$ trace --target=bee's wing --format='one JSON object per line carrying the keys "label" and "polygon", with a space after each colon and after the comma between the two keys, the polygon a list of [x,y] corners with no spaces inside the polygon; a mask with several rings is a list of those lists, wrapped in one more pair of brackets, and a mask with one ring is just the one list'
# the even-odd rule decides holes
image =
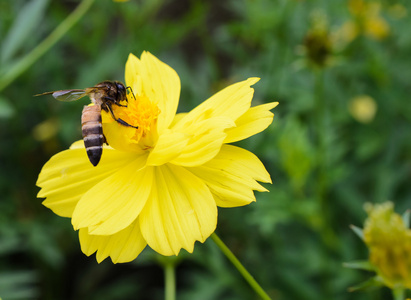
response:
{"label": "bee's wing", "polygon": [[71,101],[75,101],[79,99],[88,94],[88,90],[78,89],[74,89],[70,90],[63,90],[48,92],[43,93],[34,95],[35,96],[51,95],[56,99],[60,101],[70,102]]}
{"label": "bee's wing", "polygon": [[51,93],[54,98],[60,101],[68,102],[73,101],[75,101],[81,98],[87,94],[85,90],[62,90],[60,91],[56,91]]}
{"label": "bee's wing", "polygon": [[106,88],[104,87],[89,87],[91,88],[81,89],[61,90],[57,91],[47,92],[40,94],[35,95],[33,96],[51,95],[56,99],[60,101],[68,102],[75,101],[83,97],[92,93],[98,92],[99,90],[103,90]]}

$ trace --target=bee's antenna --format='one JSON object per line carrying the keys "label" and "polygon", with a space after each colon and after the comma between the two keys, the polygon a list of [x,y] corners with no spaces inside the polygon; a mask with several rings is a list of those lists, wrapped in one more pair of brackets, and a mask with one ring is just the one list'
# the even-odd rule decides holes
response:
{"label": "bee's antenna", "polygon": [[128,86],[127,85],[126,90],[129,89],[130,89],[131,92],[135,101],[136,101],[136,99],[133,91],[131,87],[132,86]]}

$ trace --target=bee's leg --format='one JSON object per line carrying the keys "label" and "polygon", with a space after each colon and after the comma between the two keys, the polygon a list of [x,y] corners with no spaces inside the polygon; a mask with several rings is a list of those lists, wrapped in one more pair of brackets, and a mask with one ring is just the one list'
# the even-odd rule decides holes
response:
{"label": "bee's leg", "polygon": [[108,106],[107,102],[108,103],[113,103],[118,106],[121,107],[127,107],[127,105],[123,105],[117,102],[117,100],[111,97],[106,97],[108,96],[104,97],[102,97],[106,100],[107,104],[106,102],[106,106]]}
{"label": "bee's leg", "polygon": [[108,145],[109,145],[107,141],[106,137],[103,133],[103,143],[104,143]]}
{"label": "bee's leg", "polygon": [[125,90],[130,89],[131,92],[135,101],[136,101],[135,95],[131,87],[129,86],[125,88],[127,89]]}
{"label": "bee's leg", "polygon": [[117,106],[124,107],[128,107],[128,105],[124,105],[116,103]]}
{"label": "bee's leg", "polygon": [[134,126],[129,124],[123,120],[119,118],[116,118],[114,114],[112,109],[111,104],[106,103],[106,108],[110,111],[111,115],[113,118],[115,120],[120,124],[124,126],[131,127],[137,129],[138,129],[138,126]]}

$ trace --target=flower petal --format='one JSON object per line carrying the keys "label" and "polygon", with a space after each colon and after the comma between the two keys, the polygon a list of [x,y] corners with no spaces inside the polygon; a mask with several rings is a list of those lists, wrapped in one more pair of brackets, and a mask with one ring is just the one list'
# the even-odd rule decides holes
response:
{"label": "flower petal", "polygon": [[250,86],[258,82],[259,78],[249,78],[248,80],[233,84],[219,92],[199,105],[183,117],[174,127],[174,129],[183,128],[187,127],[187,124],[194,123],[198,120],[204,119],[204,114],[209,118],[218,117],[220,116],[229,118],[234,121],[246,112],[250,108],[254,90]]}
{"label": "flower petal", "polygon": [[79,230],[79,238],[82,252],[88,256],[92,255],[93,253],[97,251],[96,257],[98,262],[99,263],[109,256],[112,258],[113,263],[123,263],[132,261],[140,254],[147,244],[142,235],[140,229],[139,222],[135,221],[124,229],[112,235],[104,236],[94,235],[90,235],[85,227]]}
{"label": "flower petal", "polygon": [[76,230],[80,228],[88,227],[88,233],[95,235],[111,235],[129,226],[137,217],[144,206],[149,195],[153,179],[153,172],[152,168],[143,168],[145,164],[147,156],[141,156],[133,160],[126,166],[122,168],[112,175],[99,183],[85,193],[78,203],[73,213],[72,220],[72,224]]}
{"label": "flower petal", "polygon": [[141,70],[141,61],[134,55],[130,53],[125,67],[125,81],[126,85],[132,88],[134,94],[137,95],[141,95],[142,91],[142,87]]}
{"label": "flower petal", "polygon": [[226,137],[225,129],[235,126],[234,122],[230,119],[226,117],[216,117],[197,122],[186,127],[183,132],[188,136],[191,136],[190,140],[179,156],[170,162],[174,164],[184,166],[195,166],[200,165],[212,159],[219,151]]}
{"label": "flower petal", "polygon": [[[124,126],[112,121],[113,120],[109,114],[110,113],[102,112],[103,124],[102,122],[103,127],[103,131],[109,145],[114,148],[121,151],[128,152],[134,152],[137,154],[142,154],[145,152],[138,143],[133,140],[133,137],[135,133],[135,129],[133,128]],[[109,117],[111,121],[108,121]],[[106,119],[108,122],[105,122]]]}
{"label": "flower petal", "polygon": [[255,200],[253,190],[261,191],[268,191],[255,180],[265,182],[271,182],[270,176],[261,162],[253,153],[241,148],[229,145],[223,145],[220,152],[215,158],[201,166],[187,169],[192,173],[205,182],[210,189],[214,196],[218,206],[223,207],[233,207],[246,205]]}
{"label": "flower petal", "polygon": [[227,136],[224,143],[230,143],[245,139],[262,131],[266,129],[272,122],[274,114],[269,111],[277,106],[278,102],[273,103],[269,103],[250,108],[249,110],[236,120],[236,127],[226,130]]}
{"label": "flower petal", "polygon": [[152,249],[163,255],[177,255],[182,247],[191,253],[193,249],[196,240],[204,242],[216,228],[217,218],[217,208],[214,199],[207,186],[198,178],[184,168],[170,164],[167,164],[159,167],[155,167],[154,181],[151,195],[139,217],[142,235]]}
{"label": "flower petal", "polygon": [[143,52],[141,56],[141,66],[140,73],[142,80],[143,91],[145,94],[151,101],[156,103],[161,112],[158,118],[158,133],[161,134],[163,130],[167,128],[173,120],[176,113],[179,100],[181,84],[180,83],[180,79],[177,73],[169,66],[161,61],[150,53],[148,52]]}
{"label": "flower petal", "polygon": [[[68,150],[63,151],[53,156],[43,167],[40,173],[36,185],[42,188],[38,194],[40,198],[47,197],[42,203],[58,215],[65,217],[71,217],[75,207],[84,193],[102,180],[110,175],[128,163],[133,154],[118,151],[111,148],[104,147],[103,154],[101,160],[97,166],[93,167],[89,161],[85,150],[83,141],[80,141],[73,144],[73,148]],[[80,142],[83,143],[82,148],[80,148]]]}
{"label": "flower petal", "polygon": [[69,149],[80,149],[85,148],[84,142],[83,140],[80,140],[76,141],[70,145]]}
{"label": "flower petal", "polygon": [[188,114],[186,113],[177,113],[174,118],[171,124],[170,123],[170,128],[173,128],[175,124],[176,124],[181,121],[183,117],[186,117],[184,116]]}
{"label": "flower petal", "polygon": [[189,138],[185,134],[178,132],[174,132],[168,129],[166,129],[162,135],[158,139],[154,149],[150,152],[147,162],[147,166],[158,166],[166,163],[180,155],[184,148],[188,144]]}

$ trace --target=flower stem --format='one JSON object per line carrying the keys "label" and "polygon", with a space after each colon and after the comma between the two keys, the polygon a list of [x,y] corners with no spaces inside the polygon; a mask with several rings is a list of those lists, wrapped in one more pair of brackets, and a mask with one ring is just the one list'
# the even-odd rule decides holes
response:
{"label": "flower stem", "polygon": [[322,237],[325,243],[331,248],[335,247],[337,244],[336,237],[332,229],[326,224],[330,224],[331,220],[328,220],[330,214],[329,211],[330,207],[327,195],[329,191],[329,160],[330,153],[327,141],[332,124],[329,121],[329,110],[327,100],[324,95],[324,89],[325,69],[317,69],[315,72],[315,91],[314,89],[316,103],[315,130],[317,137],[317,157],[316,159],[318,167],[318,176],[316,180],[317,184],[316,189],[316,197],[318,200],[318,206],[322,212],[322,217],[319,224]]}
{"label": "flower stem", "polygon": [[164,265],[165,285],[165,300],[175,300],[176,298],[176,289],[175,268],[175,262],[171,260],[167,260],[165,264]]}
{"label": "flower stem", "polygon": [[234,255],[231,251],[222,241],[216,234],[217,233],[212,233],[211,237],[216,244],[224,254],[237,269],[243,277],[260,297],[265,300],[271,300],[271,299],[268,295],[257,282],[254,278],[241,263]]}
{"label": "flower stem", "polygon": [[28,54],[15,64],[11,68],[11,69],[0,78],[0,92],[5,88],[11,83],[19,76],[23,73],[32,65],[43,55],[58,41],[75,25],[88,10],[91,6],[95,0],[83,0],[77,7],[54,31],[39,44]]}
{"label": "flower stem", "polygon": [[324,72],[321,68],[321,70],[316,70],[315,75],[315,88],[316,112],[317,112],[316,119],[317,146],[318,160],[319,167],[318,184],[318,192],[320,199],[324,198],[326,187],[326,165],[327,161],[326,144],[326,140],[325,140],[327,132],[326,131],[326,105],[324,97]]}
{"label": "flower stem", "polygon": [[401,288],[394,288],[392,291],[394,300],[404,300],[405,298],[405,290]]}

